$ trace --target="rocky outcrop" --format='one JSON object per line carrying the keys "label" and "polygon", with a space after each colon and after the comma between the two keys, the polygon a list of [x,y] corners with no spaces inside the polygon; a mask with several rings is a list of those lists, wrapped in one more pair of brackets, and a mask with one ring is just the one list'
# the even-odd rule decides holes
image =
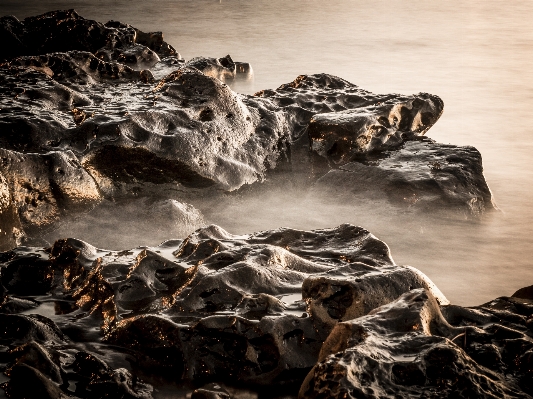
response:
{"label": "rocky outcrop", "polygon": [[472,215],[482,215],[485,211],[493,209],[492,194],[483,177],[481,155],[475,148],[441,144],[427,138],[422,138],[406,142],[397,149],[384,151],[374,156],[361,157],[356,161],[350,162],[328,172],[317,180],[312,190],[313,193],[328,192],[340,201],[345,201],[355,198],[362,200],[369,199],[385,199],[390,203],[401,208],[425,212],[462,213],[467,216]]}
{"label": "rocky outcrop", "polygon": [[2,17],[0,21],[0,36],[6,44],[2,52],[0,59],[5,61],[20,56],[37,55],[75,50],[84,51],[99,55],[104,59],[106,54],[119,55],[114,60],[128,62],[129,58],[123,54],[142,46],[148,49],[140,52],[153,59],[159,55],[166,56],[180,56],[175,50],[163,40],[162,32],[155,32],[145,33],[129,25],[114,21],[103,24],[93,20],[88,20],[80,16],[73,9],[64,11],[54,11],[34,17],[29,17],[21,21],[12,16]]}
{"label": "rocky outcrop", "polygon": [[[304,398],[398,398],[419,397],[446,398],[530,398],[533,392],[531,382],[531,349],[533,345],[531,330],[526,327],[526,320],[532,316],[533,302],[520,300],[516,298],[502,298],[475,309],[468,309],[451,306],[441,310],[432,295],[423,289],[408,292],[389,304],[374,310],[364,317],[337,324],[322,347],[318,363],[307,377],[300,391],[299,397]],[[508,312],[500,311],[502,304]],[[519,303],[519,309],[514,306]]]}
{"label": "rocky outcrop", "polygon": [[45,229],[58,221],[69,212],[82,212],[95,205],[101,198],[98,188],[94,180],[80,164],[77,159],[70,151],[58,152],[51,152],[43,154],[21,153],[0,148],[0,170],[6,178],[7,186],[12,207],[18,211],[14,220],[19,220],[26,231],[31,232],[36,229]]}
{"label": "rocky outcrop", "polygon": [[292,114],[296,136],[306,129],[311,150],[336,163],[343,163],[350,160],[353,156],[363,153],[397,147],[406,140],[424,134],[441,116],[444,104],[439,97],[425,93],[409,96],[391,94],[387,95],[376,95],[340,78],[326,74],[302,75],[290,83],[285,84],[274,90],[263,90],[255,95],[260,97],[272,99],[275,103]]}
{"label": "rocky outcrop", "polygon": [[[326,74],[302,75],[274,90],[264,90],[252,96],[234,93],[226,84],[239,79],[250,79],[254,73],[248,63],[234,61],[229,55],[217,58],[199,57],[186,61],[163,39],[161,32],[145,33],[123,22],[111,21],[104,24],[81,17],[73,10],[52,12],[20,21],[11,16],[0,18],[0,35],[6,45],[2,48],[0,72],[0,146],[6,150],[44,155],[53,152],[69,154],[91,176],[104,199],[118,203],[128,199],[146,197],[195,203],[196,198],[217,196],[268,180],[273,175],[285,174],[287,180],[301,179],[312,190],[329,190],[355,203],[360,197],[388,199],[395,206],[424,211],[442,209],[469,215],[479,215],[493,207],[491,195],[483,176],[480,156],[473,148],[441,145],[421,138],[443,113],[443,101],[438,97],[424,92],[415,95],[373,94],[340,78]],[[33,225],[26,215],[21,220],[30,238],[45,225],[56,223],[57,218],[50,217]],[[64,203],[60,214],[85,212],[82,208],[71,209]]]}
{"label": "rocky outcrop", "polygon": [[[214,225],[197,230],[184,240],[167,241],[159,246],[120,251],[101,250],[76,239],[59,240],[49,249],[21,247],[0,255],[0,308],[1,344],[9,350],[3,356],[8,381],[3,387],[12,398],[35,397],[22,381],[31,380],[42,397],[112,397],[149,398],[162,382],[175,384],[195,397],[231,397],[230,390],[221,385],[259,391],[265,396],[305,397],[406,397],[430,395],[437,397],[532,397],[531,366],[533,301],[527,299],[528,289],[519,290],[514,297],[502,297],[478,307],[466,308],[450,304],[426,276],[412,267],[395,265],[385,244],[364,229],[350,225],[311,231],[284,229],[235,236]],[[150,385],[139,377],[150,379]]]}

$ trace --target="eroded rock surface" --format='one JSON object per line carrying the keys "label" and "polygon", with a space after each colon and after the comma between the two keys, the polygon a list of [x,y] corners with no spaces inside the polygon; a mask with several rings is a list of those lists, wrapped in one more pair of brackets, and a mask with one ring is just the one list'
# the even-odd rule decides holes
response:
{"label": "eroded rock surface", "polygon": [[300,391],[300,398],[409,398],[413,397],[452,398],[530,398],[533,392],[531,382],[531,349],[533,345],[531,329],[526,324],[533,312],[533,303],[515,298],[501,298],[473,310],[454,306],[445,307],[442,312],[432,295],[423,289],[408,292],[389,304],[374,310],[364,317],[337,324],[322,347],[319,361],[308,376]]}
{"label": "eroded rock surface", "polygon": [[[438,208],[478,215],[493,207],[490,192],[483,177],[480,155],[469,147],[451,147],[420,139],[443,113],[443,101],[437,96],[421,92],[415,95],[373,94],[340,78],[326,74],[304,75],[274,90],[264,90],[252,96],[234,93],[226,83],[254,76],[249,63],[234,61],[229,55],[217,58],[199,57],[186,61],[164,39],[161,32],[145,33],[125,23],[112,20],[104,24],[81,17],[73,10],[52,12],[20,21],[11,16],[0,18],[0,35],[6,44],[2,50],[0,72],[0,146],[6,150],[30,154],[66,153],[93,179],[100,196],[113,202],[142,197],[194,203],[195,198],[214,196],[266,181],[275,173],[305,180],[308,187],[317,180],[314,190],[339,191],[352,202],[377,197],[392,199],[393,204],[425,211]],[[59,219],[49,211],[30,218],[20,201],[16,189],[11,194],[28,238]],[[63,203],[59,215],[91,211]],[[32,187],[30,196],[39,197],[40,188]],[[391,170],[397,164],[403,167],[402,173]]]}
{"label": "eroded rock surface", "polygon": [[260,391],[264,397],[295,397],[300,388],[300,397],[447,397],[531,397],[532,304],[526,289],[472,309],[451,305],[427,277],[412,267],[395,265],[385,244],[362,228],[349,225],[310,231],[283,229],[235,236],[214,225],[199,229],[184,240],[172,240],[157,246],[121,251],[102,250],[75,239],[59,240],[49,249],[22,247],[0,254],[1,326],[2,363],[9,380],[3,387],[12,398],[31,397],[22,381],[33,380],[42,397],[70,396],[84,398],[108,397],[151,398],[154,386],[173,383],[197,397],[231,397],[229,391],[216,384]]}
{"label": "eroded rock surface", "polygon": [[491,192],[483,177],[481,155],[475,148],[436,143],[432,139],[424,138],[418,140],[408,141],[396,150],[385,151],[375,156],[367,156],[343,165],[319,178],[313,188],[313,193],[328,191],[342,202],[354,197],[380,199],[384,197],[391,203],[405,209],[421,211],[441,211],[446,212],[453,210],[469,215],[480,215],[494,207]]}

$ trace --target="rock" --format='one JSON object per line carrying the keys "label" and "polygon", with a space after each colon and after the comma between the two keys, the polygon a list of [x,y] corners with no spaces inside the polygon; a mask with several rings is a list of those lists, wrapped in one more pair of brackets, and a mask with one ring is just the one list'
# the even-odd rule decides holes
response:
{"label": "rock", "polygon": [[10,379],[4,386],[5,391],[9,398],[45,399],[59,399],[68,398],[69,396],[62,392],[58,385],[51,381],[38,370],[25,364],[21,364],[12,368],[10,372]]}
{"label": "rock", "polygon": [[442,101],[434,96],[424,93],[415,96],[404,98],[400,97],[365,107],[359,107],[355,109],[330,113],[322,113],[314,115],[309,123],[308,132],[312,150],[335,163],[343,163],[362,153],[364,153],[397,147],[405,141],[424,134],[436,121],[442,112]]}
{"label": "rock", "polygon": [[25,230],[38,229],[42,230],[49,227],[61,217],[69,212],[77,212],[86,210],[97,203],[100,199],[100,193],[95,182],[89,174],[82,168],[77,159],[71,152],[52,152],[44,154],[25,154],[0,148],[0,171],[6,176],[13,205],[17,212],[19,220]]}
{"label": "rock", "polygon": [[[142,77],[142,71],[133,69],[128,65],[141,66],[146,66],[145,64],[152,64],[158,61],[151,62],[143,60],[137,60],[134,54],[135,50],[144,51],[152,51],[145,48],[139,49],[135,47],[128,58],[123,54],[116,57],[123,62],[115,62],[109,57],[109,61],[99,53],[97,57],[90,52],[72,51],[65,53],[57,53],[35,56],[28,56],[16,58],[9,63],[10,67],[28,67],[44,73],[56,81],[66,84],[79,84],[83,85],[92,84],[99,82],[127,83],[139,81],[147,81],[146,77]],[[135,61],[130,60],[133,57]]]}
{"label": "rock", "polygon": [[515,366],[512,361],[502,362],[501,354],[510,343],[509,339],[517,339],[513,346],[525,350],[531,346],[531,332],[508,329],[498,324],[479,326],[468,324],[464,327],[449,324],[443,316],[434,297],[422,288],[405,293],[395,301],[374,310],[367,315],[350,321],[337,324],[322,347],[318,363],[308,375],[300,391],[299,398],[329,397],[334,398],[393,398],[426,395],[437,398],[511,397],[516,398],[529,398],[530,389],[526,382],[529,377],[522,374],[527,367]]}
{"label": "rock", "polygon": [[519,289],[511,296],[517,298],[521,298],[531,300],[533,299],[533,286],[530,286]]}
{"label": "rock", "polygon": [[23,230],[20,221],[17,208],[13,202],[11,193],[8,182],[2,173],[0,173],[0,247],[0,251],[4,251],[20,245],[23,237]]}
{"label": "rock", "polygon": [[223,82],[229,82],[237,78],[246,79],[251,79],[253,76],[253,69],[249,63],[239,62],[234,62],[229,54],[227,56],[219,58],[212,58],[200,57],[194,58],[184,64],[185,67],[190,68],[194,68],[200,71],[206,75],[217,79]]}
{"label": "rock", "polygon": [[80,380],[76,385],[76,395],[85,398],[116,398],[131,399],[135,398],[144,399],[151,399],[153,388],[149,385],[142,382],[136,376],[132,376],[128,370],[122,368],[113,370],[103,361],[94,355],[86,352],[77,352],[75,355],[75,360],[71,366]]}
{"label": "rock", "polygon": [[270,99],[292,115],[295,132],[299,137],[308,128],[310,144],[315,151],[338,162],[354,154],[396,146],[411,137],[424,134],[439,118],[443,110],[443,102],[439,97],[425,93],[409,96],[391,94],[377,95],[364,90],[353,84],[335,76],[324,74],[300,75],[293,82],[281,85],[277,90],[264,90],[255,94],[258,97]]}
{"label": "rock", "polygon": [[[0,314],[0,344],[14,348],[10,353],[11,370],[26,367],[45,392],[87,398],[106,397],[151,398],[152,387],[139,380],[139,375],[162,378],[177,385],[192,384],[199,388],[192,394],[197,397],[228,397],[220,383],[264,393],[294,397],[300,388],[300,397],[408,397],[429,393],[436,397],[528,397],[532,391],[531,376],[533,303],[527,298],[502,297],[478,307],[466,308],[450,304],[428,278],[414,268],[394,264],[387,245],[359,226],[343,225],[336,228],[307,231],[280,229],[235,237],[217,226],[201,228],[183,240],[172,240],[155,247],[144,247],[123,251],[100,250],[77,239],[58,240],[49,250],[22,247],[0,255],[0,267],[4,301],[19,292],[39,304],[31,310],[34,314]],[[64,304],[55,306],[52,319],[39,315],[46,293]],[[7,382],[5,389],[24,398],[18,377]]]}
{"label": "rock", "polygon": [[386,198],[390,203],[404,209],[428,212],[454,212],[472,216],[478,216],[489,210],[494,209],[491,192],[484,179],[480,153],[474,147],[463,147],[436,143],[432,140],[425,138],[424,139],[405,142],[400,148],[383,152],[380,156],[362,158],[357,161],[345,164],[337,169],[333,169],[317,180],[312,190],[315,193],[327,192],[341,201],[357,198],[361,200]]}
{"label": "rock", "polygon": [[31,341],[14,349],[9,354],[14,358],[13,365],[7,371],[8,375],[11,369],[22,364],[32,367],[42,373],[42,375],[56,383],[61,384],[62,382],[61,370],[59,366],[59,356],[57,352],[52,353],[39,343]]}
{"label": "rock", "polygon": [[[7,41],[7,51],[2,54],[3,60],[8,60],[14,57],[24,55],[38,55],[76,50],[94,53],[103,48],[111,50],[115,49],[125,49],[141,45],[162,56],[177,55],[176,51],[164,41],[161,32],[145,33],[128,25],[119,22],[111,21],[104,25],[96,21],[84,19],[72,9],[63,11],[53,11],[34,17],[30,17],[20,21],[13,17],[3,17],[0,21],[0,27],[1,37],[5,37]],[[119,50],[118,55],[123,54]]]}
{"label": "rock", "polygon": [[58,327],[49,319],[41,315],[36,314],[30,315],[18,315],[0,314],[0,341],[1,345],[22,344],[32,341],[43,342],[62,342],[64,337]]}
{"label": "rock", "polygon": [[195,390],[192,394],[191,399],[231,399],[230,394],[223,388],[219,385],[215,384],[211,384]]}

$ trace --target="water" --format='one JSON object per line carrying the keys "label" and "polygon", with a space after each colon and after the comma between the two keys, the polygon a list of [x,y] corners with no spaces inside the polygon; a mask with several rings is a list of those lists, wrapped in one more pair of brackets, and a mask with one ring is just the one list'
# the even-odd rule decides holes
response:
{"label": "water", "polygon": [[293,198],[273,198],[268,207],[248,209],[250,217],[238,218],[228,213],[212,215],[212,220],[235,234],[287,225],[299,228],[332,227],[344,221],[362,225],[387,242],[397,263],[412,264],[428,275],[452,302],[464,305],[480,304],[501,295],[509,295],[522,286],[533,284],[531,261],[533,253],[533,215],[531,208],[533,129],[529,124],[533,98],[533,31],[530,26],[533,16],[533,2],[462,1],[432,2],[399,0],[394,2],[382,1],[330,1],[236,0],[82,1],[1,0],[0,15],[13,14],[21,18],[55,9],[76,8],[81,15],[104,22],[112,18],[129,23],[145,31],[162,30],[167,40],[187,59],[200,55],[219,56],[231,54],[234,59],[250,62],[255,70],[255,82],[235,87],[238,92],[250,93],[291,81],[299,74],[325,72],[337,75],[376,93],[406,93],[429,92],[441,96],[445,103],[444,115],[427,134],[440,142],[476,146],[483,155],[486,179],[502,212],[489,216],[478,222],[443,221],[439,225],[422,219],[404,221],[401,216],[376,209],[371,213],[353,206],[322,207],[318,209],[301,209]]}

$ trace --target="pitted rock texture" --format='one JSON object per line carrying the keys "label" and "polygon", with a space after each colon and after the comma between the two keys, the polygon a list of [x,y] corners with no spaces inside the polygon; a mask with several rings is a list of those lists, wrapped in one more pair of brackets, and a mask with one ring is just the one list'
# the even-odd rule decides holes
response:
{"label": "pitted rock texture", "polygon": [[[199,57],[186,61],[164,40],[161,32],[145,33],[125,23],[112,20],[104,24],[81,17],[73,10],[51,12],[19,21],[10,15],[0,19],[0,36],[5,42],[0,55],[0,145],[5,150],[36,154],[67,153],[93,178],[101,197],[114,202],[141,197],[192,202],[197,198],[239,190],[270,179],[273,174],[285,174],[288,179],[304,179],[308,187],[321,177],[316,187],[321,189],[325,181],[346,193],[350,201],[357,202],[360,196],[390,198],[390,191],[408,192],[407,201],[415,201],[419,210],[437,207],[478,215],[493,207],[490,194],[482,173],[481,161],[469,147],[444,150],[467,158],[457,161],[461,170],[433,167],[431,177],[417,178],[391,172],[383,183],[382,174],[385,164],[376,165],[368,160],[386,157],[396,160],[417,175],[427,174],[427,164],[440,165],[442,145],[427,141],[422,152],[413,151],[410,161],[402,153],[438,120],[443,110],[443,101],[437,96],[421,92],[415,95],[373,94],[340,78],[326,74],[302,75],[274,90],[264,90],[252,96],[234,93],[226,83],[254,77],[249,63],[234,61],[229,55],[217,58]],[[25,215],[20,219],[29,241],[46,226],[57,227],[57,217],[42,215],[34,219]],[[59,215],[89,211],[92,207],[70,209],[65,202]],[[358,170],[345,180],[334,177],[347,168]],[[18,242],[10,232],[2,240],[4,246]],[[16,199],[13,203],[19,215],[26,212]],[[360,178],[369,184],[353,183]],[[401,207],[405,201],[391,201]]]}
{"label": "pitted rock texture", "polygon": [[[68,213],[84,211],[98,203],[101,198],[97,184],[87,172],[79,163],[77,158],[69,151],[39,154],[31,153],[21,153],[0,148],[0,171],[5,176],[12,206],[17,210],[16,220],[19,220],[26,231],[34,229],[43,229],[49,227]],[[12,212],[6,209],[6,213]]]}
{"label": "pitted rock texture", "polygon": [[[2,387],[13,398],[62,397],[97,398],[102,397],[151,398],[159,387],[169,383],[178,385],[183,397],[227,397],[239,387],[255,391],[268,398],[284,397],[295,398],[299,389],[301,398],[420,397],[456,398],[495,397],[530,398],[533,391],[531,364],[533,305],[527,288],[472,309],[451,305],[429,279],[412,267],[395,265],[385,244],[362,228],[349,225],[311,231],[284,229],[235,236],[214,225],[196,231],[184,240],[170,240],[158,246],[121,251],[102,250],[75,239],[59,240],[49,249],[22,247],[0,254],[0,365],[9,379]],[[23,381],[32,381],[34,392]]]}
{"label": "pitted rock texture", "polygon": [[498,299],[488,304],[472,309],[450,306],[441,309],[431,294],[421,288],[406,293],[395,301],[372,311],[367,315],[350,321],[337,324],[321,349],[319,361],[307,377],[300,391],[299,398],[481,398],[531,398],[533,387],[531,383],[531,351],[533,347],[532,332],[527,323],[533,313],[533,302],[511,297]]}
{"label": "pitted rock texture", "polygon": [[290,83],[285,84],[274,90],[264,90],[255,94],[260,97],[271,99],[282,108],[291,111],[295,125],[295,133],[299,133],[306,128],[312,149],[320,154],[338,163],[347,159],[355,154],[395,146],[414,136],[423,135],[441,116],[444,105],[440,97],[425,93],[409,96],[391,94],[383,95],[376,95],[340,78],[326,74],[302,75]]}
{"label": "pitted rock texture", "polygon": [[75,50],[86,51],[97,54],[99,50],[109,50],[127,51],[133,46],[143,46],[156,53],[165,56],[175,56],[179,54],[163,40],[162,32],[155,32],[145,33],[129,25],[114,21],[104,24],[83,18],[73,10],[64,11],[54,11],[35,17],[29,17],[21,21],[12,16],[4,16],[0,21],[0,37],[4,39],[6,45],[2,52],[0,60],[6,61],[19,56],[32,55],[37,55]]}
{"label": "pitted rock texture", "polygon": [[[387,245],[362,228],[344,224],[336,228],[311,231],[283,229],[242,236],[232,235],[213,225],[198,230],[184,240],[168,241],[157,247],[120,251],[100,250],[79,240],[60,240],[47,250],[20,248],[3,254],[0,269],[0,282],[5,289],[2,310],[9,317],[21,317],[17,313],[39,313],[53,305],[52,319],[38,316],[53,326],[60,341],[101,341],[102,336],[94,331],[95,324],[103,334],[104,343],[127,348],[134,357],[136,367],[146,373],[156,373],[176,382],[187,381],[196,385],[219,382],[234,385],[285,387],[295,393],[305,375],[315,363],[323,341],[338,322],[366,314],[373,308],[388,303],[415,286],[431,290],[444,305],[447,300],[428,279],[415,269],[394,264]],[[50,339],[32,332],[29,338],[44,342]],[[19,303],[22,295],[29,304]]]}
{"label": "pitted rock texture", "polygon": [[233,61],[230,55],[225,56],[227,57],[216,58],[196,57],[185,63],[185,67],[198,69],[206,75],[216,78],[224,82],[228,81],[229,82],[237,78],[244,79],[251,79],[253,76],[253,71],[252,67],[249,63]]}

